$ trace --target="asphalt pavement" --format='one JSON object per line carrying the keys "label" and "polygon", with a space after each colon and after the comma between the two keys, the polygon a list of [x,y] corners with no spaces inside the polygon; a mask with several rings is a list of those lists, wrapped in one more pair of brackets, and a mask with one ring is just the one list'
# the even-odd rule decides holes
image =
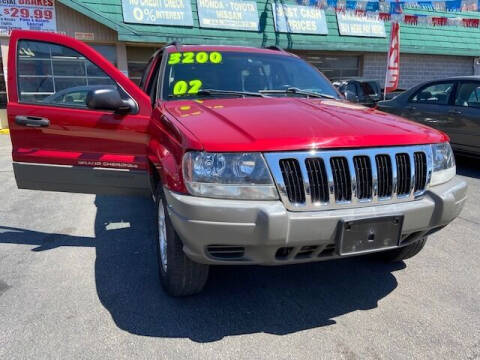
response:
{"label": "asphalt pavement", "polygon": [[0,359],[375,359],[480,359],[480,160],[459,159],[458,173],[469,182],[469,197],[462,215],[442,231],[431,236],[424,250],[418,256],[396,265],[386,265],[367,258],[360,258],[281,267],[220,267],[212,269],[209,282],[204,292],[196,297],[177,299],[166,296],[160,286],[155,263],[153,236],[154,211],[150,199],[27,191],[16,188],[10,160],[10,138],[0,134]]}

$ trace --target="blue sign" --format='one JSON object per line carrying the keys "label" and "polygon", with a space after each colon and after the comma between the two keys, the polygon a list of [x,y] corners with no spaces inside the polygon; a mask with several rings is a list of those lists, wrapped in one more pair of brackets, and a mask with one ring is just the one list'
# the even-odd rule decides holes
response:
{"label": "blue sign", "polygon": [[256,31],[259,31],[259,19],[256,1],[230,0],[197,0],[197,4],[200,27],[207,28],[213,28]]}
{"label": "blue sign", "polygon": [[341,13],[337,13],[337,19],[338,27],[340,35],[349,36],[374,37],[386,37],[384,22],[377,18],[365,16],[363,17],[356,16],[352,14]]}
{"label": "blue sign", "polygon": [[162,25],[185,26],[193,26],[193,18],[190,0],[152,0],[148,1],[142,0],[122,0],[123,17],[125,23],[134,23],[143,24]]}
{"label": "blue sign", "polygon": [[328,30],[325,13],[324,11],[316,7],[272,3],[276,31],[284,33],[323,34],[324,35],[328,35]]}

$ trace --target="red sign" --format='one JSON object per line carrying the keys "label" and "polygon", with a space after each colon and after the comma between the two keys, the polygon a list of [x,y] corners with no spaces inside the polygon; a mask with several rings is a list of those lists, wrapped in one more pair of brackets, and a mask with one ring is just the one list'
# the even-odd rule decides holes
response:
{"label": "red sign", "polygon": [[399,65],[400,51],[400,27],[398,22],[392,22],[391,31],[390,43],[387,60],[387,67],[385,83],[385,92],[392,92],[396,90],[398,86],[399,78],[399,73],[400,69]]}

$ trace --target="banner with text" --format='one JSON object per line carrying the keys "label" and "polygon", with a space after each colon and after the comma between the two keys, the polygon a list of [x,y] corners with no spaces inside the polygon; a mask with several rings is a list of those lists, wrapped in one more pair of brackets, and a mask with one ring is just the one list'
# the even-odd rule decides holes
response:
{"label": "banner with text", "polygon": [[341,13],[337,13],[337,19],[339,31],[340,35],[349,36],[372,37],[386,37],[384,22],[377,17],[364,16],[362,17],[354,15],[356,14]]}
{"label": "banner with text", "polygon": [[200,27],[207,28],[213,28],[238,30],[259,31],[259,19],[256,1],[210,0],[197,0],[197,4]]}
{"label": "banner with text", "polygon": [[[9,0],[7,1],[0,1],[0,35],[9,35],[13,29],[33,30],[55,32],[56,30],[56,23],[55,4],[54,0],[35,1],[15,0]],[[27,3],[34,3],[38,5],[31,5]]]}
{"label": "banner with text", "polygon": [[275,27],[276,31],[284,33],[292,33],[315,34],[328,35],[328,29],[324,10],[314,7],[296,5],[292,5],[272,3]]}
{"label": "banner with text", "polygon": [[123,17],[125,23],[133,23],[159,25],[186,26],[193,26],[193,18],[190,0],[156,0],[152,1],[136,0],[122,0]]}

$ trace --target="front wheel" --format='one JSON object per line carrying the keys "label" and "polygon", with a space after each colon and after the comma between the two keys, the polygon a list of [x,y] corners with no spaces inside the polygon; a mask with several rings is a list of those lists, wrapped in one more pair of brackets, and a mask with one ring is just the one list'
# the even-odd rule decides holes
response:
{"label": "front wheel", "polygon": [[428,237],[425,237],[409,245],[399,248],[378,253],[376,255],[385,261],[390,262],[399,262],[412,257],[418,254],[422,250],[426,243]]}
{"label": "front wheel", "polygon": [[170,220],[166,206],[166,201],[161,186],[159,186],[156,192],[156,206],[157,214],[155,242],[156,244],[158,264],[161,282],[166,292],[172,296],[186,296],[195,294],[201,292],[206,283],[208,278],[209,266],[207,265],[196,263],[189,259],[183,251],[183,245]]}

